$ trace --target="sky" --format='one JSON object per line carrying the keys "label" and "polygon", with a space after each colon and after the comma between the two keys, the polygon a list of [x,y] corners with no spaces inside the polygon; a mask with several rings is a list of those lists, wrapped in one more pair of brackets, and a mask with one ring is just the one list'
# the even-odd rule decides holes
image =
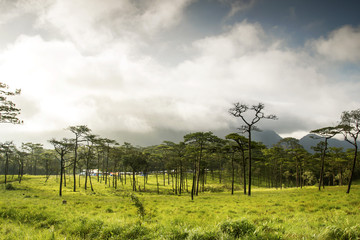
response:
{"label": "sky", "polygon": [[50,138],[73,137],[66,127],[86,124],[94,134],[116,140],[120,143],[127,142],[143,146],[159,144],[164,140],[181,141],[186,133],[201,131],[211,131],[221,137],[236,130],[243,124],[241,120],[230,115],[227,111],[237,102],[252,105],[263,102],[265,114],[275,114],[279,120],[262,120],[257,127],[266,130],[274,130],[283,137],[293,137],[300,138],[315,129],[338,124],[342,112],[360,108],[360,24],[360,1],[319,0],[156,0],[0,0],[0,82],[6,83],[13,89],[21,88],[21,95],[11,98],[21,110],[19,117],[25,122],[20,125],[0,124],[0,142],[11,140],[18,144],[25,142],[48,144]]}

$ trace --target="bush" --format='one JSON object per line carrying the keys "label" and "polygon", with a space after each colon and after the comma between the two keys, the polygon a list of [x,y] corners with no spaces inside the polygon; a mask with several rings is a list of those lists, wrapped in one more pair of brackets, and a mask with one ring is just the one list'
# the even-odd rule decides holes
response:
{"label": "bush", "polygon": [[8,183],[7,185],[6,183],[5,189],[8,190],[16,190],[16,189],[12,184]]}
{"label": "bush", "polygon": [[114,212],[112,208],[111,209],[110,207],[106,209],[105,212],[108,213],[113,213]]}
{"label": "bush", "polygon": [[205,186],[204,191],[211,192],[215,192],[213,193],[218,192],[224,192],[226,187],[224,186]]}
{"label": "bush", "polygon": [[192,240],[215,240],[220,239],[219,233],[214,231],[206,231],[200,228],[196,228],[189,231],[189,234],[187,239]]}
{"label": "bush", "polygon": [[346,240],[359,239],[360,235],[360,225],[356,225],[352,227],[343,228],[345,229],[335,226],[328,226],[325,231],[324,235],[324,239],[333,239]]}
{"label": "bush", "polygon": [[68,230],[72,235],[77,236],[83,239],[94,239],[98,236],[101,231],[103,225],[103,221],[96,219],[78,218],[80,219],[76,219],[72,225]]}
{"label": "bush", "polygon": [[220,224],[220,228],[222,232],[227,234],[232,237],[237,238],[247,235],[252,235],[254,232],[256,228],[254,225],[247,220],[245,219],[241,219],[243,220],[238,220],[232,221],[234,220],[228,220]]}
{"label": "bush", "polygon": [[167,239],[174,240],[184,240],[188,237],[189,233],[185,230],[187,229],[178,228],[180,227],[170,228],[170,233],[168,234]]}
{"label": "bush", "polygon": [[148,233],[152,232],[147,228],[146,227],[139,224],[135,224],[128,228],[126,232],[124,233],[123,238],[124,239],[152,239],[149,235],[149,237],[145,236],[150,234]]}
{"label": "bush", "polygon": [[125,230],[122,226],[109,226],[111,227],[104,228],[102,232],[101,236],[98,237],[101,239],[122,239],[122,235]]}

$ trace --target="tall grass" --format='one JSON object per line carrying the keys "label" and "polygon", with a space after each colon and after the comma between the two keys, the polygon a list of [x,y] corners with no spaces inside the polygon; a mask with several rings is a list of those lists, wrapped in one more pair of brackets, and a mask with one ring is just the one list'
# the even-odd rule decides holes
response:
{"label": "tall grass", "polygon": [[[85,191],[81,186],[78,192],[72,192],[72,183],[68,180],[62,197],[58,197],[58,180],[54,175],[45,183],[45,176],[25,176],[21,184],[15,182],[11,183],[14,190],[8,191],[4,185],[0,185],[0,239],[188,239],[360,239],[360,185],[354,185],[351,194],[345,194],[346,187],[329,187],[320,192],[314,187],[274,190],[255,188],[251,197],[243,195],[240,188],[232,197],[228,190],[219,184],[211,183],[211,189],[223,189],[201,193],[192,202],[188,193],[178,196],[172,193],[171,185],[161,186],[160,190],[161,194],[157,194],[157,186],[150,177],[145,192],[132,193],[130,185],[118,185],[118,190],[93,181],[95,192]],[[67,204],[62,204],[65,199]]]}

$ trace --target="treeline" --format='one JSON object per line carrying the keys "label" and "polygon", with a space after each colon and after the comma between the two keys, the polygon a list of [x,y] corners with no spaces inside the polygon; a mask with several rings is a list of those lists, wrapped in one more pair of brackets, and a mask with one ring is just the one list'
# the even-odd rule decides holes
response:
{"label": "treeline", "polygon": [[[252,132],[258,130],[256,124],[263,119],[278,120],[274,114],[266,115],[264,111],[264,104],[251,105],[236,103],[229,110],[229,114],[241,120],[243,124],[238,129],[240,133],[231,133],[224,139],[219,138],[211,132],[202,132],[190,133],[184,136],[184,141],[177,143],[166,141],[159,145],[148,147],[138,147],[128,143],[121,145],[114,140],[94,135],[86,125],[71,126],[67,129],[73,133],[73,138],[69,139],[65,138],[60,140],[54,139],[48,140],[53,146],[54,150],[44,149],[42,144],[36,143],[24,143],[18,148],[11,142],[0,143],[0,174],[4,174],[4,184],[8,182],[10,174],[12,182],[15,178],[21,183],[24,174],[45,175],[47,180],[50,175],[60,175],[59,195],[62,195],[62,186],[66,184],[66,173],[71,173],[73,178],[73,192],[77,190],[77,176],[85,175],[85,189],[89,188],[94,191],[92,184],[92,175],[96,174],[96,180],[117,188],[119,183],[125,184],[130,181],[133,191],[146,191],[147,174],[155,174],[158,194],[160,184],[166,185],[166,174],[168,178],[167,185],[171,183],[174,194],[180,194],[190,192],[191,198],[208,189],[206,184],[209,173],[221,183],[230,175],[232,195],[236,186],[241,186],[245,194],[251,195],[251,185],[280,188],[285,187],[300,187],[318,184],[319,190],[326,185],[339,185],[348,184],[347,194],[349,193],[353,179],[359,175],[359,171],[356,167],[358,148],[357,141],[360,131],[360,110],[344,111],[337,126],[326,127],[312,131],[324,140],[314,147],[315,154],[311,154],[302,147],[297,139],[291,138],[285,138],[270,148],[266,148],[263,144],[252,141]],[[9,91],[7,85],[0,82],[0,123],[22,124],[17,115],[21,112],[8,97],[20,94],[20,90]],[[354,146],[354,149],[345,152],[340,148],[328,148],[327,141],[338,134],[342,134],[345,140]],[[140,173],[144,176],[142,185],[136,176]],[[130,171],[131,177],[127,176]]]}
{"label": "treeline", "polygon": [[[0,143],[1,172],[4,176],[4,182],[18,180],[20,183],[24,174],[43,175],[47,178],[51,175],[60,175],[60,196],[62,185],[66,184],[65,174],[71,174],[74,191],[80,186],[79,174],[85,178],[82,182],[82,187],[95,191],[91,181],[99,181],[111,187],[117,188],[124,184],[131,184],[133,191],[146,191],[147,177],[150,173],[156,176],[157,190],[160,194],[159,187],[165,185],[171,185],[174,194],[190,193],[193,197],[204,191],[211,190],[210,180],[229,186],[232,194],[237,189],[242,189],[246,195],[248,182],[248,138],[236,133],[228,134],[224,140],[216,136],[211,132],[201,132],[191,133],[184,136],[184,141],[177,143],[166,141],[159,145],[147,147],[134,146],[129,143],[119,144],[115,141],[92,134],[90,129],[86,126],[72,126],[67,128],[74,133],[74,139],[50,140],[54,147],[53,150],[43,148],[42,144],[32,143],[23,143],[19,149],[12,142]],[[252,181],[255,186],[272,188],[297,187],[319,184],[320,179],[322,154],[325,146],[323,141],[313,148],[315,153],[311,154],[304,149],[296,138],[285,138],[269,149],[260,142],[251,142],[252,153]],[[340,148],[328,148],[326,154],[322,186],[348,184],[350,179],[353,156],[353,150],[344,151]],[[359,169],[354,173],[359,175]]]}

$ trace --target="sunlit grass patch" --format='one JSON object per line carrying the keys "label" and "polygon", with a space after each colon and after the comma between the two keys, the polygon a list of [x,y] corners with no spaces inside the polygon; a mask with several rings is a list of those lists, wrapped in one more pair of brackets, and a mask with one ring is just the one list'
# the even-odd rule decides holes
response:
{"label": "sunlit grass patch", "polygon": [[[54,176],[50,177],[46,184],[44,176],[25,176],[23,183],[11,182],[15,190],[7,191],[4,186],[0,187],[0,239],[63,239],[136,239],[226,239],[233,238],[262,239],[329,239],[333,237],[357,239],[359,234],[360,210],[360,189],[359,185],[354,185],[350,194],[345,194],[347,187],[328,187],[320,192],[316,187],[308,187],[301,189],[290,188],[280,190],[255,188],[251,197],[244,195],[241,190],[237,191],[232,196],[228,190],[214,192],[202,192],[191,201],[189,193],[183,193],[180,197],[172,193],[171,185],[162,186],[163,194],[158,194],[151,190],[157,186],[147,186],[148,192],[135,192],[136,201],[129,183],[125,185],[118,184],[118,190],[93,180],[95,194],[89,189],[85,191],[82,184],[74,194],[69,178],[62,197],[58,196],[58,179]],[[242,235],[237,233],[242,225],[248,225],[251,230]],[[15,230],[10,232],[10,227]]]}

